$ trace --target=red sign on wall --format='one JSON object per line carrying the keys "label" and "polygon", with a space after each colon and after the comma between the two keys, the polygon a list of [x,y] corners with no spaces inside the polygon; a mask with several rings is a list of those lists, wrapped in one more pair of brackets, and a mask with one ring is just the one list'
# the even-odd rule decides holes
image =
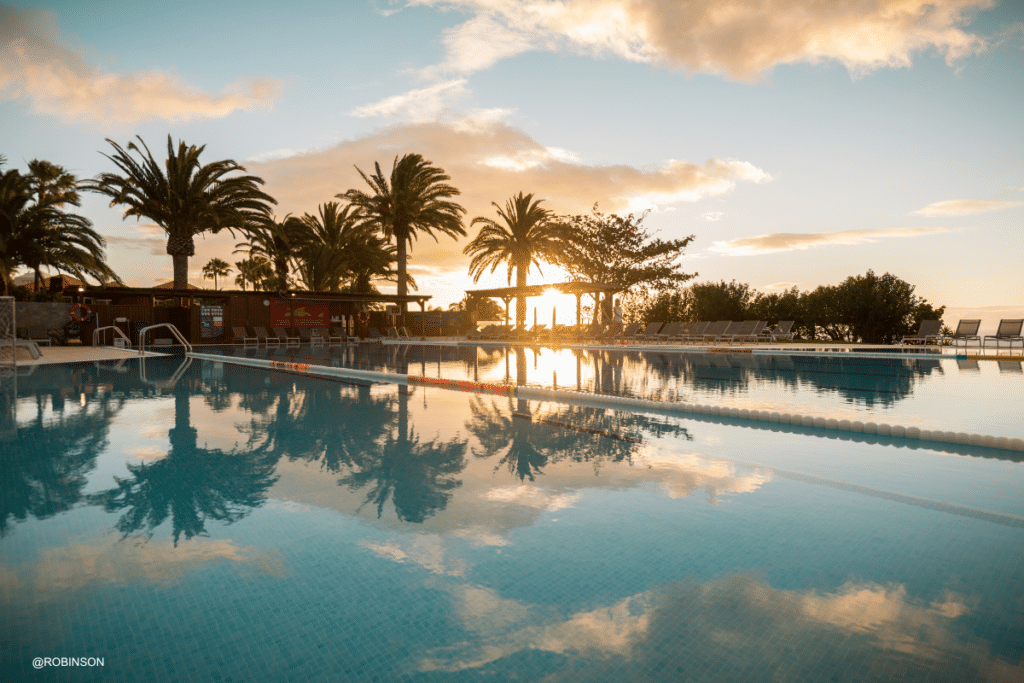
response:
{"label": "red sign on wall", "polygon": [[295,300],[277,298],[271,299],[270,312],[271,327],[328,327],[330,318],[328,302],[322,302]]}

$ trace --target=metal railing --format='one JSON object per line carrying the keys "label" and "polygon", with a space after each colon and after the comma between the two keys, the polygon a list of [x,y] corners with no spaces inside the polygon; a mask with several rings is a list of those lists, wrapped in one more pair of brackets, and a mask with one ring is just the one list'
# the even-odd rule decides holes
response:
{"label": "metal railing", "polygon": [[128,336],[126,336],[122,330],[115,325],[108,326],[100,327],[93,331],[93,347],[99,346],[99,333],[106,330],[111,329],[115,330],[126,342],[125,346],[130,349],[131,345],[131,342]]}
{"label": "metal railing", "polygon": [[170,323],[161,323],[143,328],[139,332],[139,355],[143,356],[145,348],[145,336],[147,332],[153,329],[164,327],[168,328],[185,349],[186,353],[191,353],[193,350],[191,346],[176,327]]}

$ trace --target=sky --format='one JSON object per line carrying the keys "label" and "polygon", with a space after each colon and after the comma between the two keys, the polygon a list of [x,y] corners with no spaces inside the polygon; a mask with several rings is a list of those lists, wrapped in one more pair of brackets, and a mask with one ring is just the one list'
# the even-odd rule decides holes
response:
{"label": "sky", "polygon": [[[446,171],[460,191],[469,235],[459,241],[420,235],[408,266],[431,305],[446,307],[472,288],[507,286],[504,270],[473,283],[462,248],[475,234],[470,218],[488,216],[517,192],[532,193],[555,213],[644,213],[644,227],[663,240],[695,236],[680,263],[698,281],[737,280],[767,294],[795,286],[805,291],[869,271],[892,273],[916,286],[915,294],[947,309],[945,321],[979,316],[991,332],[1000,318],[1023,317],[1024,215],[1024,3],[1019,0],[718,0],[407,0],[160,2],[89,1],[0,4],[0,151],[12,169],[38,158],[62,165],[82,179],[117,169],[103,154],[140,136],[161,160],[168,139],[204,146],[203,163],[232,158],[266,181],[264,190],[277,199],[276,215],[312,213],[350,188],[368,189],[356,170],[390,169],[395,157],[416,152]],[[109,263],[130,286],[150,286],[173,278],[162,228],[128,218],[99,195],[86,195],[81,211],[107,240]],[[234,263],[240,234],[198,237],[189,280],[204,287],[201,268],[213,256]],[[530,271],[529,284],[561,281],[560,271]]]}

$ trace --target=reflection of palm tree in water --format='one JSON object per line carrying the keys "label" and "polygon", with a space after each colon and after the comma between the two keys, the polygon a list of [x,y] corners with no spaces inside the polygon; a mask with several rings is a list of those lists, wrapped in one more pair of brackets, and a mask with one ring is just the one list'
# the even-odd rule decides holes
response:
{"label": "reflection of palm tree in water", "polygon": [[409,388],[404,386],[398,386],[398,417],[396,430],[388,433],[383,443],[366,450],[358,465],[358,469],[339,479],[339,484],[346,485],[353,491],[369,486],[365,503],[375,503],[379,519],[390,496],[399,520],[419,523],[446,507],[454,489],[461,485],[461,481],[453,478],[465,467],[466,443],[454,438],[447,442],[431,441],[421,442],[410,426],[408,411]]}
{"label": "reflection of palm tree in water", "polygon": [[118,487],[90,496],[90,501],[102,505],[108,511],[126,510],[116,528],[126,536],[146,528],[150,534],[170,517],[175,546],[183,533],[187,539],[206,533],[205,523],[208,518],[228,523],[240,520],[253,508],[261,505],[267,490],[277,481],[273,474],[277,458],[260,450],[248,450],[237,453],[227,453],[219,449],[198,448],[198,432],[190,423],[190,402],[193,392],[184,378],[174,387],[175,423],[169,434],[169,449],[166,456],[152,463],[128,464],[131,479],[117,479]]}
{"label": "reflection of palm tree in water", "polygon": [[[502,454],[495,470],[504,466],[521,481],[534,479],[544,466],[566,460],[578,462],[593,462],[596,471],[603,462],[630,462],[640,449],[639,434],[660,436],[667,433],[691,439],[685,428],[667,421],[661,422],[647,416],[623,412],[607,413],[603,410],[574,406],[559,406],[556,413],[532,417],[526,400],[518,399],[514,407],[510,398],[506,415],[495,398],[486,403],[482,397],[472,397],[470,404],[472,417],[465,427],[477,438],[481,451],[473,450],[474,457],[486,458]],[[630,440],[619,439],[614,436],[629,436]]]}
{"label": "reflection of palm tree in water", "polygon": [[[14,395],[9,396],[11,429],[17,427],[19,444],[33,444],[5,450],[0,473],[0,538],[11,531],[10,521],[25,519],[29,515],[41,520],[70,509],[82,499],[82,491],[87,483],[87,474],[95,468],[97,456],[109,447],[108,435],[110,426],[127,400],[122,396],[113,396],[111,392],[93,393],[86,408],[74,411],[65,411],[62,390],[83,390],[95,381],[87,370],[76,370],[76,375],[66,366],[54,366],[37,371],[29,387],[35,391],[36,417],[28,422],[15,426]],[[44,416],[44,401],[46,397],[41,387],[52,392],[52,412]]]}

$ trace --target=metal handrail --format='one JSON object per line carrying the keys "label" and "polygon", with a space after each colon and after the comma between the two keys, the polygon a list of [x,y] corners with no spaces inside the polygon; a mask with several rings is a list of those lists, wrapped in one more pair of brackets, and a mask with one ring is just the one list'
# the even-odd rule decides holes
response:
{"label": "metal handrail", "polygon": [[127,343],[127,347],[130,348],[131,344],[129,337],[125,335],[123,331],[115,325],[100,327],[94,330],[93,335],[93,345],[94,347],[98,346],[99,334],[102,331],[109,329],[115,330]]}
{"label": "metal handrail", "polygon": [[193,351],[192,347],[174,325],[170,323],[161,323],[156,325],[148,326],[139,331],[139,355],[143,356],[145,347],[145,334],[150,330],[162,327],[166,327],[170,329],[172,333],[183,346],[188,354]]}

